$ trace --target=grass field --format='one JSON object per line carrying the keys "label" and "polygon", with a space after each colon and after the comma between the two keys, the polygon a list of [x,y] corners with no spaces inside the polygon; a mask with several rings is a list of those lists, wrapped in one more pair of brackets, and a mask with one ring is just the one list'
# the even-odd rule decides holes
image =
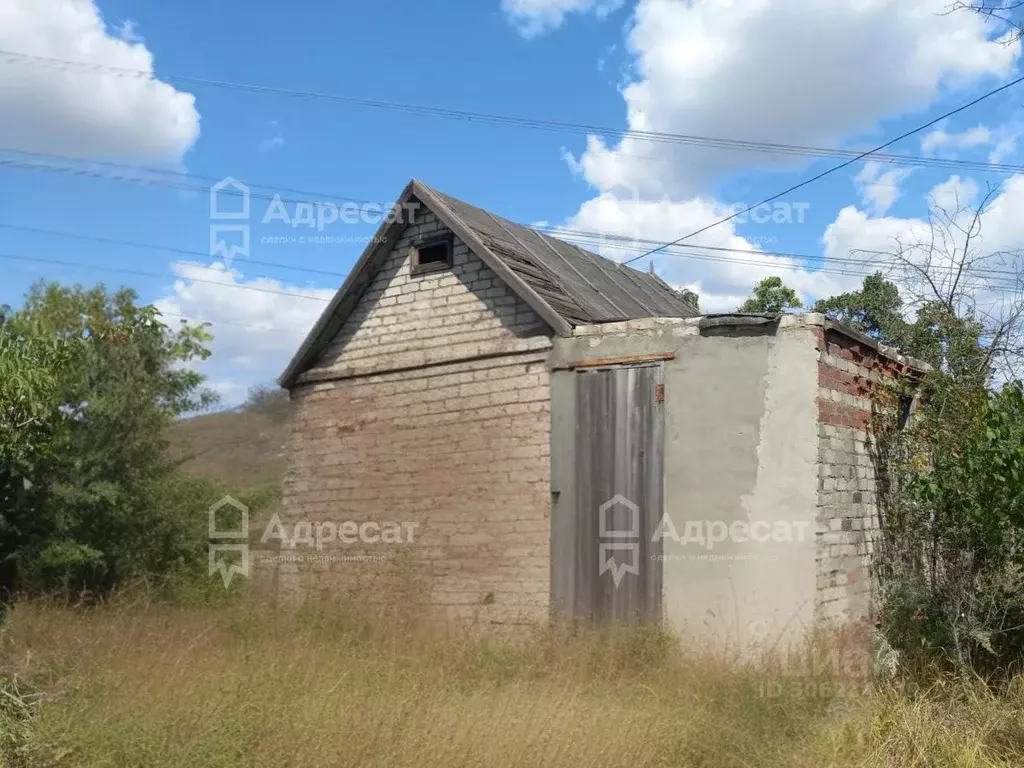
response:
{"label": "grass field", "polygon": [[[490,640],[472,628],[442,629],[408,617],[377,615],[343,606],[277,610],[251,596],[237,596],[218,605],[173,606],[136,591],[89,609],[42,601],[20,602],[0,627],[0,768],[97,768],[271,766],[487,766],[682,766],[690,768],[910,768],[942,766],[1021,768],[1024,764],[1024,676],[1002,690],[935,676],[922,685],[894,682],[866,686],[864,676],[836,673],[832,640],[823,637],[798,653],[745,655],[685,649],[677,639],[653,630],[540,630]],[[172,432],[173,447],[185,470],[234,488],[276,487],[282,474],[287,404],[272,402],[266,407],[205,415],[180,422]]]}
{"label": "grass field", "polygon": [[277,610],[245,598],[219,606],[184,609],[124,596],[100,608],[80,610],[39,602],[18,604],[0,632],[0,764],[7,766],[566,766],[699,766],[709,768],[868,766],[1024,766],[1024,684],[995,695],[976,685],[937,683],[913,696],[896,685],[871,692],[861,680],[836,677],[813,648],[787,657],[766,653],[756,658],[683,652],[675,639],[651,630],[540,631],[496,641],[387,616],[358,616],[340,609]]}

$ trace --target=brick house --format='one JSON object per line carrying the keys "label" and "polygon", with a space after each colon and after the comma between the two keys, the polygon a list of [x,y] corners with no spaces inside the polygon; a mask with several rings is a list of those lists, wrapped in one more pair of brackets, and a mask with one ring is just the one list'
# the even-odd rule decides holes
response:
{"label": "brick house", "polygon": [[869,614],[869,569],[876,500],[868,431],[874,382],[921,366],[818,315],[771,317],[744,315],[701,316],[687,300],[655,275],[639,272],[411,181],[398,200],[409,215],[385,222],[280,378],[295,403],[284,503],[285,520],[371,525],[397,520],[416,530],[415,539],[389,542],[355,535],[326,544],[318,559],[278,566],[277,588],[291,594],[351,592],[373,599],[401,588],[406,599],[454,618],[499,623],[534,623],[555,617],[666,619],[683,633],[716,639],[799,633],[816,620],[860,618]]}

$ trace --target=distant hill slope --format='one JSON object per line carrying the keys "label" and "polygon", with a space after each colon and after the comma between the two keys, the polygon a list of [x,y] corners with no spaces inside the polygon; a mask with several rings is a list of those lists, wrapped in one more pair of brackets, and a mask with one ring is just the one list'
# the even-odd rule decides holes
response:
{"label": "distant hill slope", "polygon": [[273,394],[238,409],[195,416],[178,422],[171,430],[172,453],[179,460],[184,471],[211,479],[232,488],[247,489],[280,488],[286,464],[287,423],[292,404],[284,397]]}

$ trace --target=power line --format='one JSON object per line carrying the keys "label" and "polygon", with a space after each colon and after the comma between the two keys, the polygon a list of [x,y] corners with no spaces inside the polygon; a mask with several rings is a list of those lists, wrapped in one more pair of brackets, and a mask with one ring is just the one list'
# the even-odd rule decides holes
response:
{"label": "power line", "polygon": [[[592,124],[513,116],[355,97],[332,93],[168,74],[160,76],[166,81],[315,100],[471,122],[498,124],[584,135],[597,135],[659,143],[795,156],[849,158],[860,161],[866,154],[860,151],[772,142],[731,139],[719,137],[630,129],[620,129]],[[75,69],[87,74],[109,74],[114,76],[151,79],[156,76],[149,71],[0,50],[0,56],[8,57],[8,62],[50,69]],[[879,160],[892,163],[949,168],[966,168],[1008,173],[1024,172],[1024,166],[908,155],[879,154],[877,149],[871,151]]]}
{"label": "power line", "polygon": [[[161,180],[147,180],[117,175],[107,175],[87,171],[83,172],[76,168],[32,165],[26,169],[23,163],[12,163],[0,157],[0,165],[12,164],[19,168],[30,170],[43,169],[111,179],[117,181],[139,182],[148,185],[188,191],[205,192],[206,188],[193,185],[169,183]],[[95,238],[56,231],[10,225],[0,225],[9,228],[88,240],[93,239],[99,242],[105,241],[114,244],[180,253],[185,255],[207,257],[205,253],[112,239]],[[549,232],[557,236],[569,235],[588,236],[602,242],[607,239],[629,240],[651,244],[657,244],[662,241],[620,236],[580,230],[567,230],[556,227],[534,227],[539,230]],[[757,251],[746,249],[731,249],[723,247],[693,245],[686,247],[810,260],[826,261],[825,257],[767,251]],[[267,266],[322,273],[332,276],[345,277],[342,273],[337,273],[293,267],[272,262],[264,262],[247,258],[242,260]],[[251,197],[268,200],[275,199],[251,193]],[[830,260],[835,262],[852,261],[841,257],[836,257]],[[285,202],[306,202],[304,201],[281,200]],[[225,190],[225,194],[231,194],[232,190]]]}
{"label": "power line", "polygon": [[[147,271],[45,258],[4,253],[0,253],[0,259],[48,264],[80,269],[88,269],[162,279],[169,276]],[[301,299],[319,301],[325,303],[331,299],[322,297],[248,285],[233,283],[228,283],[196,277],[185,278],[196,283],[210,284],[226,288],[252,291]],[[711,261],[724,261],[734,263],[745,263],[757,266],[767,266],[762,262],[747,262],[704,254],[670,253],[672,255]],[[868,276],[872,273],[864,273],[823,268],[815,271],[825,271],[846,276]],[[989,290],[995,293],[1008,293],[1017,291],[1005,287],[1000,289],[993,287]],[[772,268],[793,269],[800,269],[797,265],[777,264]],[[253,327],[252,330],[266,330]],[[239,325],[221,322],[220,324]],[[179,316],[189,320],[188,316]],[[624,249],[628,246],[618,246]]]}
{"label": "power line", "polygon": [[[187,256],[193,256],[207,259],[211,257],[211,253],[108,237],[87,235],[57,230],[24,226],[0,222],[0,228],[37,234],[41,234],[83,241],[122,246],[146,250],[160,251]],[[316,274],[327,276],[345,278],[347,273],[337,272],[297,266],[236,256],[235,260],[257,265]],[[269,279],[267,276],[257,276]]]}
{"label": "power line", "polygon": [[[161,279],[165,279],[169,275],[125,268],[65,261],[61,260],[26,256],[14,254],[0,253],[0,259],[51,264],[65,267],[91,269]],[[323,302],[330,302],[329,298],[265,288],[258,286],[229,283],[195,277],[181,278],[194,282],[215,285],[222,287],[245,290]]]}
{"label": "power line", "polygon": [[721,224],[729,221],[760,206],[778,199],[796,190],[809,185],[822,178],[833,173],[923,130],[934,125],[1024,81],[1024,77],[1020,77],[984,94],[977,98],[897,137],[842,163],[788,188],[745,209],[734,213],[664,245],[646,252],[625,262],[629,264],[664,249],[668,246],[677,244]]}
{"label": "power line", "polygon": [[[867,277],[875,273],[830,266],[839,263],[864,268],[864,260],[838,257],[830,258],[823,256],[711,246],[686,245],[677,247],[792,259],[810,262],[806,264],[791,264],[713,255],[693,252],[668,252],[668,255],[696,260],[797,271],[819,272],[838,275]],[[85,241],[208,258],[209,253],[116,238],[94,236],[49,229],[4,223],[0,223],[0,228]],[[570,242],[583,246],[599,245],[633,254],[639,249],[629,246],[633,242],[658,242],[619,236],[609,236],[578,230],[564,230],[548,227],[543,229],[550,231]],[[7,256],[24,260],[33,260],[61,265],[101,269],[151,277],[165,277],[156,273],[35,258]],[[1007,290],[1013,290],[1012,280],[1017,276],[1015,272],[985,269],[974,269],[975,274],[985,274],[995,285],[997,277],[1002,277],[998,285]],[[187,278],[199,282],[303,298],[320,298],[276,290],[196,278]],[[344,278],[347,274],[251,259],[244,259],[250,263]],[[256,275],[253,279],[273,279],[265,275]],[[887,261],[886,266],[899,266],[895,261]],[[608,243],[609,238],[619,243]]]}
{"label": "power line", "polygon": [[[871,276],[881,270],[864,271],[848,268],[838,268],[823,266],[813,269],[809,265],[780,262],[775,263],[689,252],[666,251],[664,255],[703,261],[762,267],[771,270],[802,271],[812,274],[823,273],[843,276],[866,277]],[[999,278],[983,275],[991,290],[1003,293],[1017,293],[1017,285],[1009,278]],[[628,253],[636,253],[638,249],[631,248],[627,245],[604,244],[608,247]],[[881,263],[887,268],[906,266],[894,261],[889,261]],[[590,244],[586,240],[581,241],[566,238],[570,241],[585,245]],[[868,266],[866,262],[850,261],[856,265],[861,267]],[[973,270],[971,274],[979,274],[981,270]],[[949,271],[950,277],[955,270],[951,269]],[[691,246],[676,246],[686,248]]]}
{"label": "power line", "polygon": [[[114,175],[106,176],[97,172],[65,167],[29,164],[28,170],[50,170],[112,179],[188,191],[207,192],[206,187]],[[863,263],[859,260],[785,252],[733,248],[692,244],[687,244],[689,248],[760,255],[814,261],[838,263],[842,262]],[[532,228],[559,236],[583,235],[604,240],[618,240],[659,245],[663,241],[593,231],[579,230],[548,226],[536,226]],[[240,259],[254,264],[339,277],[345,277],[342,273],[300,267],[246,258]],[[207,253],[167,248],[154,245],[108,239],[111,244],[181,253],[185,255],[207,257]],[[115,167],[153,171],[186,178],[191,177],[213,181],[213,177],[165,171],[118,163],[101,163]],[[70,233],[22,227],[24,230],[80,239],[96,239]],[[92,162],[81,158],[25,152],[34,156],[47,156],[75,162]],[[378,205],[366,199],[333,195],[334,199]],[[284,191],[303,195],[315,196],[322,193],[311,193],[304,190],[289,188]],[[0,165],[9,164],[24,169],[24,164],[0,158]],[[983,270],[992,274],[1004,274],[1012,277],[1017,275],[1012,271]],[[251,192],[250,197],[271,201],[276,198]],[[273,188],[271,185],[246,182],[239,182],[251,187]],[[282,198],[282,202],[296,203],[309,201]],[[225,189],[224,194],[239,194],[237,190]],[[1,147],[0,152],[21,152]],[[7,228],[18,229],[15,225],[7,224]],[[876,255],[888,255],[878,251]]]}
{"label": "power line", "polygon": [[[677,247],[787,259],[808,262],[804,265],[789,267],[783,264],[732,258],[703,256],[704,260],[741,264],[799,269],[819,264],[817,271],[838,274],[867,276],[874,273],[865,273],[828,266],[834,264],[847,264],[863,268],[866,263],[861,259],[747,249],[731,248],[723,246],[686,245]],[[127,247],[209,259],[210,254],[199,251],[117,238],[88,235],[57,230],[0,222],[0,228],[10,230]],[[623,243],[657,243],[658,241],[615,235],[608,236],[597,233],[580,230],[567,230],[554,227],[538,227],[568,241],[584,246],[603,246],[635,253],[640,249],[610,244],[608,240]],[[248,258],[236,258],[240,261],[257,265],[341,278],[347,277],[347,273],[322,270]],[[972,272],[1012,280],[1018,276],[1015,271],[977,268]],[[701,259],[702,255],[689,252],[669,254],[676,256]],[[265,275],[256,275],[257,279],[272,279]],[[881,256],[889,255],[882,252],[869,252]],[[890,260],[887,265],[896,267],[896,262]],[[939,269],[955,270],[951,267]]]}
{"label": "power line", "polygon": [[[138,171],[163,176],[179,177],[185,179],[197,179],[214,185],[224,181],[226,177],[214,177],[191,172],[185,173],[168,169],[103,160],[85,158],[5,147],[0,147],[0,153],[22,155],[50,160],[58,160],[68,163],[76,163],[101,166]],[[250,188],[268,189],[286,193],[301,195],[310,198],[316,198],[321,201],[332,200],[370,204],[379,202],[338,194],[295,189],[275,184],[267,184],[237,180]],[[224,194],[233,193],[239,195],[234,190],[225,189]]]}
{"label": "power line", "polygon": [[263,333],[272,332],[282,332],[286,329],[271,326],[270,328],[262,327],[258,325],[240,323],[224,320],[211,321],[202,319],[194,315],[187,315],[161,310],[161,309],[156,310],[164,317],[173,317],[212,327],[227,326],[235,327]]}
{"label": "power line", "polygon": [[[205,193],[209,191],[205,186],[170,182],[160,179],[145,179],[114,174],[108,175],[95,171],[73,167],[28,163],[0,158],[0,165],[7,165],[24,170],[39,170],[70,173],[74,175],[102,178],[180,190]],[[224,180],[197,174],[188,174],[121,163],[116,163],[5,148],[0,147],[0,152],[24,154],[37,157],[50,157],[71,162],[100,165],[162,174],[186,179],[193,178],[216,183]],[[858,260],[793,253],[688,244],[686,247],[816,261],[863,263]],[[602,241],[613,239],[659,245],[662,241],[607,233],[546,226],[532,227],[558,236],[567,235],[583,235],[598,238]],[[282,202],[316,204],[312,197],[330,198],[355,203],[378,205],[382,204],[360,198],[281,187],[283,191],[309,196],[305,199],[280,198]],[[298,267],[246,258],[241,260],[260,265],[341,277],[346,276],[341,273]],[[176,250],[148,244],[133,243],[128,241],[109,241],[113,243],[134,247],[172,251]],[[238,180],[247,187],[274,189],[273,185]],[[250,197],[273,202],[277,197],[250,192]],[[37,230],[49,234],[86,239],[76,235],[48,230]],[[993,274],[1003,274],[1016,277],[1015,271],[981,270]],[[221,194],[241,196],[237,190],[228,187]],[[210,254],[191,251],[181,251],[186,254],[205,257]],[[637,257],[659,251],[655,249]],[[888,255],[882,252],[874,252],[878,255]],[[635,259],[623,263],[629,264]]]}
{"label": "power line", "polygon": [[[730,247],[692,244],[674,245],[670,247],[704,250],[781,258],[786,258],[813,263],[819,262],[823,264],[838,263],[846,263],[858,266],[864,266],[866,262],[862,259],[836,256],[829,256],[766,250],[734,248]],[[535,226],[533,228],[566,240],[572,240],[593,246],[603,245],[614,248],[607,241],[648,244],[660,244],[662,241],[623,235],[608,234],[546,226]],[[1012,270],[1001,270],[986,268],[979,268],[971,270],[976,273],[1015,279],[1019,277],[1019,272]],[[891,253],[881,251],[859,250],[858,252],[876,256],[891,257]],[[945,267],[939,266],[934,269],[955,271],[957,267]],[[883,263],[896,266],[898,261],[891,258]],[[736,262],[765,264],[767,262]],[[676,252],[669,255],[682,255]]]}
{"label": "power line", "polygon": [[[70,163],[78,163],[85,167],[32,162],[0,157],[0,165],[20,170],[62,173],[87,178],[95,178],[205,194],[210,192],[210,186],[186,183],[192,178],[217,183],[224,180],[195,174],[184,174],[167,171],[159,171],[141,166],[100,162],[81,158],[67,158]],[[318,196],[314,193],[305,193],[308,197],[300,199],[282,197],[278,194],[273,196],[256,192],[250,190],[248,197],[273,202],[279,198],[285,203],[296,203],[320,205],[331,200],[366,205],[384,205],[379,202],[338,195],[328,195]],[[163,174],[173,179],[149,178],[106,172],[87,167],[91,165],[111,166]],[[240,197],[245,196],[236,189],[226,188],[218,193],[225,196]],[[43,153],[29,153],[18,150],[0,148],[0,153],[18,153],[43,156]],[[270,185],[252,184],[237,180],[251,188],[275,188]],[[302,191],[281,187],[280,191]],[[185,181],[173,181],[174,176]]]}

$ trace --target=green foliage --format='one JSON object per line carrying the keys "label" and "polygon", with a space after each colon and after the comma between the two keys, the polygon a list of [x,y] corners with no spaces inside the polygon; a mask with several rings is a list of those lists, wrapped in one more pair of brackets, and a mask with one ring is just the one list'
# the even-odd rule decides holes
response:
{"label": "green foliage", "polygon": [[755,287],[752,296],[745,301],[737,311],[747,313],[758,313],[779,314],[788,309],[798,309],[803,306],[795,291],[785,285],[780,277],[773,276],[762,279]]}
{"label": "green foliage", "polygon": [[814,305],[814,311],[824,313],[832,320],[846,324],[896,348],[962,381],[970,380],[974,384],[985,384],[991,372],[989,348],[983,338],[984,330],[981,324],[971,315],[961,316],[947,303],[935,300],[922,302],[916,309],[916,316],[912,323],[906,319],[902,300],[897,286],[883,277],[880,272],[866,278],[860,290],[821,300]]}
{"label": "green foliage", "polygon": [[54,427],[60,422],[58,376],[70,360],[70,347],[66,342],[55,339],[30,339],[11,333],[3,323],[0,327],[0,501],[5,505],[14,503],[15,497],[31,480],[36,464],[47,452]]}
{"label": "green foliage", "polygon": [[[208,498],[199,503],[192,479],[179,476],[168,456],[166,430],[178,416],[213,403],[213,394],[201,388],[202,376],[184,364],[209,356],[207,330],[184,324],[176,331],[161,323],[155,307],[140,307],[129,289],[108,293],[105,288],[63,287],[53,283],[34,285],[21,310],[7,317],[0,348],[21,351],[4,355],[4,365],[16,370],[15,385],[5,384],[0,399],[6,419],[31,419],[39,428],[21,440],[27,445],[4,445],[3,450],[32,456],[30,484],[1,509],[0,562],[16,562],[20,588],[105,590],[124,579],[138,575],[166,573],[200,557],[205,544],[195,520],[210,503]],[[60,348],[73,345],[73,351],[61,365]],[[46,352],[55,343],[58,351]]]}
{"label": "green foliage", "polygon": [[940,546],[939,556],[951,556],[965,549],[973,554],[972,571],[977,572],[986,567],[1024,566],[1024,549],[1019,548],[1024,530],[1024,395],[1019,381],[1008,385],[998,392],[991,393],[979,387],[958,387],[946,376],[928,383],[930,404],[923,412],[914,427],[920,442],[941,448],[930,453],[928,462],[918,461],[910,465],[906,488],[918,512],[943,522],[933,538]]}
{"label": "green foliage", "polygon": [[[917,382],[902,382],[884,392],[877,403],[874,449],[878,475],[883,481],[880,498],[882,540],[875,546],[876,570],[880,577],[880,611],[888,641],[906,665],[931,668],[938,662],[965,674],[1005,672],[1024,655],[1024,393],[1018,381],[997,390],[991,389],[993,340],[969,311],[958,313],[954,303],[937,299],[919,302],[909,318],[896,285],[877,273],[865,279],[860,290],[817,301],[815,309],[933,366],[933,372]],[[906,426],[906,405],[916,396],[918,405]]]}
{"label": "green foliage", "polygon": [[825,314],[835,321],[844,323],[871,336],[904,348],[908,326],[903,317],[903,303],[896,285],[884,279],[880,272],[864,279],[861,290],[817,301],[813,311]]}
{"label": "green foliage", "polygon": [[909,658],[931,665],[937,658],[960,671],[989,674],[1006,671],[1024,655],[1024,388],[1016,381],[995,392],[969,379],[937,372],[926,378],[921,389],[921,405],[906,429],[896,429],[891,421],[881,421],[877,430],[891,484],[883,500],[884,545],[880,549],[884,617],[891,640]]}
{"label": "green foliage", "polygon": [[699,311],[699,296],[696,292],[684,289],[680,292],[684,301],[688,302],[694,309]]}

